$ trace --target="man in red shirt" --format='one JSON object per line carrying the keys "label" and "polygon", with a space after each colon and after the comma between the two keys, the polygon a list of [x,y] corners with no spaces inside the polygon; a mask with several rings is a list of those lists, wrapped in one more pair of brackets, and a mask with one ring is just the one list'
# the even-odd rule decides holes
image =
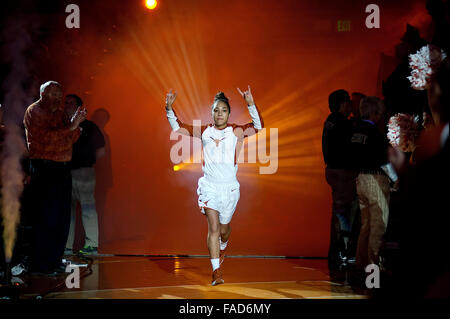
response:
{"label": "man in red shirt", "polygon": [[79,124],[85,119],[86,111],[80,107],[71,119],[66,116],[62,107],[63,92],[59,83],[53,81],[49,81],[40,86],[40,99],[27,108],[24,118],[24,123],[30,160],[30,172],[31,178],[30,185],[34,210],[34,220],[33,224],[34,242],[31,270],[38,273],[52,274],[65,271],[61,261],[69,230],[71,206],[71,176],[69,163],[72,156],[72,145],[80,135]]}

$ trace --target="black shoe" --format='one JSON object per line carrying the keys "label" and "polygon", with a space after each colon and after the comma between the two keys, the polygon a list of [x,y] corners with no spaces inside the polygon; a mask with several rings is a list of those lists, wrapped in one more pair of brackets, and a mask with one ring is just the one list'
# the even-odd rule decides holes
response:
{"label": "black shoe", "polygon": [[348,259],[345,253],[346,252],[339,252],[339,258],[341,265],[345,265],[346,264]]}
{"label": "black shoe", "polygon": [[367,274],[364,272],[360,270],[357,270],[350,272],[348,278],[349,285],[355,288],[363,289],[367,289],[366,284],[366,278]]}

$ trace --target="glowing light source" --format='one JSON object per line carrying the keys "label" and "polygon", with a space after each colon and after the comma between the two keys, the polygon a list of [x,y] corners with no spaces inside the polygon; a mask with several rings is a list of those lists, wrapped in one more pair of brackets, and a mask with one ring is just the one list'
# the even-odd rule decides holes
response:
{"label": "glowing light source", "polygon": [[156,0],[145,0],[145,4],[146,8],[152,10],[156,8],[157,4],[158,4]]}
{"label": "glowing light source", "polygon": [[[323,126],[322,121],[327,112],[323,106],[323,97],[316,95],[311,96],[310,91],[319,90],[329,80],[329,76],[312,78],[301,90],[293,84],[299,75],[295,74],[291,78],[277,84],[258,98],[258,103],[265,106],[262,111],[267,128],[279,128],[278,153],[278,170],[276,174],[265,175],[259,174],[258,166],[268,166],[268,163],[240,163],[239,168],[239,176],[244,180],[271,188],[275,185],[277,189],[307,197],[318,196],[317,190],[324,186],[321,145],[317,138],[322,134]],[[195,16],[189,16],[180,23],[178,19],[167,19],[161,15],[156,15],[150,25],[158,24],[159,28],[148,28],[149,21],[144,19],[135,25],[131,24],[128,28],[130,43],[123,43],[125,62],[151,95],[156,91],[163,97],[171,87],[187,87],[184,99],[177,100],[178,110],[185,110],[185,114],[178,114],[190,125],[193,119],[201,119],[203,124],[210,119],[205,114],[204,108],[211,100],[208,80],[207,65],[208,55],[202,38],[200,25]],[[201,173],[201,163],[194,163],[193,158],[199,158],[200,154],[194,153],[188,158],[183,158],[183,162],[176,165],[171,164],[174,172],[179,172],[180,177]],[[247,159],[250,153],[257,153],[256,139],[251,143],[246,139],[242,151]],[[245,123],[249,121],[248,112],[244,109],[234,113],[233,123]],[[300,113],[292,112],[291,106],[307,98]],[[335,65],[329,74],[337,74],[348,65]],[[179,6],[171,6],[174,17],[183,12]],[[266,139],[267,151],[269,147],[269,139]]]}

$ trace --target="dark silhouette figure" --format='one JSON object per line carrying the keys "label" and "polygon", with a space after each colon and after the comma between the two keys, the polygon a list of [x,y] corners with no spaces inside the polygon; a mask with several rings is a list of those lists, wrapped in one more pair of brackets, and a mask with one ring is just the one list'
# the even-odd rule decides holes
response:
{"label": "dark silhouette figure", "polygon": [[345,262],[348,257],[348,244],[354,218],[355,207],[357,207],[356,188],[355,184],[357,173],[353,170],[350,155],[350,144],[352,128],[352,123],[348,118],[351,112],[351,101],[348,92],[344,90],[337,90],[330,94],[329,99],[329,106],[331,113],[327,118],[324,124],[322,139],[322,148],[324,160],[326,165],[325,174],[326,179],[332,190],[332,207],[329,251],[328,256],[330,269],[335,269]]}

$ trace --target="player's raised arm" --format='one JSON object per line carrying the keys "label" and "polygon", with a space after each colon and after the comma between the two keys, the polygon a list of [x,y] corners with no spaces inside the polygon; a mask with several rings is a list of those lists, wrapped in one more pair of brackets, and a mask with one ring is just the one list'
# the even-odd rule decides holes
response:
{"label": "player's raised arm", "polygon": [[248,128],[252,128],[255,130],[254,133],[257,133],[258,131],[263,129],[264,125],[263,120],[261,114],[256,106],[252,95],[250,86],[248,86],[248,90],[243,92],[238,88],[237,89],[246,102],[248,106],[249,113],[253,121],[244,125],[239,125],[238,127],[242,129],[245,134],[245,136],[249,136],[254,134],[249,134]]}
{"label": "player's raised arm", "polygon": [[201,138],[201,134],[204,130],[206,126],[201,126],[198,130],[194,130],[194,126],[185,124],[179,120],[172,106],[177,96],[177,93],[171,90],[167,93],[166,98],[165,108],[167,117],[170,125],[171,125],[173,131],[184,135],[196,137]]}

